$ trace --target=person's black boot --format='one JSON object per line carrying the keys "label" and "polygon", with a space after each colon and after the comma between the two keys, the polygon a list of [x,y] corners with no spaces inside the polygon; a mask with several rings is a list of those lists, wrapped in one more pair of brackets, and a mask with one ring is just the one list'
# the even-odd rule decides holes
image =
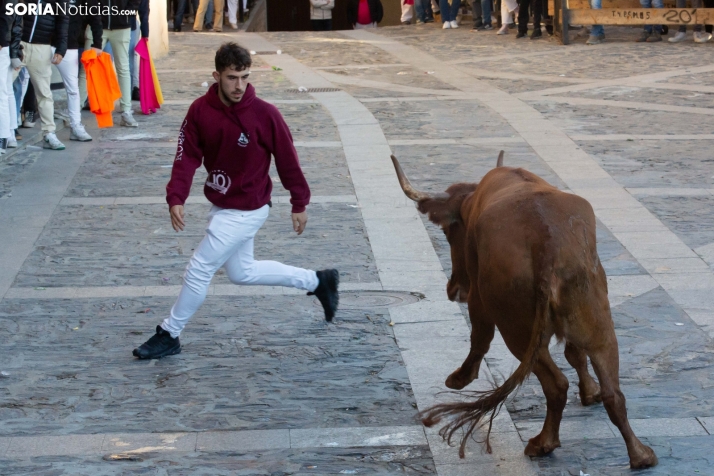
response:
{"label": "person's black boot", "polygon": [[138,87],[134,86],[132,90],[132,100],[135,101],[140,101],[140,91]]}
{"label": "person's black boot", "polygon": [[316,271],[319,282],[317,288],[312,292],[308,292],[308,295],[315,295],[323,306],[326,321],[331,322],[338,308],[339,296],[338,292],[339,280],[339,272],[335,269]]}
{"label": "person's black boot", "polygon": [[527,32],[525,31],[519,31],[516,36],[516,39],[524,38],[527,37]]}
{"label": "person's black boot", "polygon": [[533,40],[537,39],[542,38],[542,31],[539,29],[534,29],[531,34],[530,39]]}
{"label": "person's black boot", "polygon": [[133,355],[141,359],[158,359],[162,357],[177,354],[181,352],[181,345],[178,337],[174,338],[159,325],[156,329],[156,334],[139,347],[133,350]]}

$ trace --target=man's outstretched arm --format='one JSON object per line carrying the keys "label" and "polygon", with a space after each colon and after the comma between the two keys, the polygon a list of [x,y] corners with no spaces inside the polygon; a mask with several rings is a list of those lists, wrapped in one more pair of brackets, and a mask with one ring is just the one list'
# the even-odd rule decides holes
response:
{"label": "man's outstretched arm", "polygon": [[192,104],[180,130],[178,140],[177,150],[172,169],[171,178],[166,187],[167,193],[167,202],[169,206],[172,225],[177,232],[185,228],[184,215],[184,204],[189,195],[196,169],[201,166],[203,155],[195,119],[196,107]]}

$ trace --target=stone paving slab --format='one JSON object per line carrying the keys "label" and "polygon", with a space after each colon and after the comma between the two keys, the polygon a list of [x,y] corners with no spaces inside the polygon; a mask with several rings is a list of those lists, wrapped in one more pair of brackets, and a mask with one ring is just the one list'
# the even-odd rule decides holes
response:
{"label": "stone paving slab", "polygon": [[153,431],[168,432],[378,426],[414,426],[415,404],[409,381],[384,311],[345,309],[338,313],[339,326],[325,324],[321,310],[306,296],[272,296],[266,297],[210,297],[182,335],[183,353],[158,361],[137,362],[131,355],[131,348],[147,339],[173,303],[173,298],[125,298],[28,301],[5,299],[0,304],[0,332],[6,351],[0,357],[0,367],[11,375],[3,379],[0,436],[13,436],[145,432],[148,420]]}
{"label": "stone paving slab", "polygon": [[714,206],[714,195],[699,197],[643,197],[638,200],[642,203],[683,241],[693,249],[714,243],[714,217],[712,213]]}
{"label": "stone paving slab", "polygon": [[457,103],[451,101],[439,103],[430,102],[374,103],[365,104],[375,117],[379,120],[387,139],[405,139],[409,138],[430,139],[440,139],[464,137],[472,138],[501,136],[510,137],[514,133],[504,120],[474,101],[461,101]]}
{"label": "stone paving slab", "polygon": [[623,124],[627,124],[627,131],[631,134],[707,134],[711,132],[706,120],[694,122],[690,121],[691,115],[684,112],[656,111],[648,111],[617,108],[609,109],[594,105],[573,105],[550,102],[546,98],[527,102],[567,133],[588,134],[621,134],[623,130]]}
{"label": "stone paving slab", "polygon": [[326,448],[286,449],[260,451],[239,451],[172,453],[152,452],[140,454],[141,461],[124,461],[108,462],[96,457],[42,457],[27,459],[0,459],[0,474],[31,475],[48,473],[56,476],[94,475],[101,476],[135,474],[187,474],[209,476],[249,475],[254,476],[285,474],[334,475],[354,474],[437,475],[428,446],[400,447]]}
{"label": "stone paving slab", "polygon": [[622,101],[630,101],[646,103],[651,102],[652,97],[657,96],[657,105],[670,105],[683,107],[702,108],[710,108],[714,107],[714,94],[703,92],[673,91],[653,88],[631,86],[628,85],[624,86],[611,86],[569,93],[565,93],[559,96],[567,97],[586,98]]}

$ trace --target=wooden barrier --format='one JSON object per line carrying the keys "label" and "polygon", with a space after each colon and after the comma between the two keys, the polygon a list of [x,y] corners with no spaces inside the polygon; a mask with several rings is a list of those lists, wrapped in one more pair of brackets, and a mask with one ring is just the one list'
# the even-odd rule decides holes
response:
{"label": "wooden barrier", "polygon": [[562,44],[569,44],[568,25],[621,25],[625,26],[648,25],[671,25],[676,26],[702,24],[714,24],[714,9],[710,8],[699,9],[693,8],[674,8],[675,2],[671,0],[664,1],[665,8],[658,9],[654,8],[642,9],[639,0],[602,0],[602,9],[596,10],[590,8],[589,0],[549,0],[549,12],[553,17],[554,32],[560,37]]}

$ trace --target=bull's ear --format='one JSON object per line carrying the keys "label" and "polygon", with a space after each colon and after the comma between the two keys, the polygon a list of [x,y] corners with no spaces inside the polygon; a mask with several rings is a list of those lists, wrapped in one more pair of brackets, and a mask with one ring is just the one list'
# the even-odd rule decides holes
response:
{"label": "bull's ear", "polygon": [[445,227],[449,226],[457,219],[458,213],[458,209],[454,211],[454,205],[447,199],[423,199],[418,202],[418,210],[422,213],[427,214],[429,220],[438,225]]}
{"label": "bull's ear", "polygon": [[501,150],[498,157],[496,167],[501,167],[503,166],[504,152],[505,151]]}

